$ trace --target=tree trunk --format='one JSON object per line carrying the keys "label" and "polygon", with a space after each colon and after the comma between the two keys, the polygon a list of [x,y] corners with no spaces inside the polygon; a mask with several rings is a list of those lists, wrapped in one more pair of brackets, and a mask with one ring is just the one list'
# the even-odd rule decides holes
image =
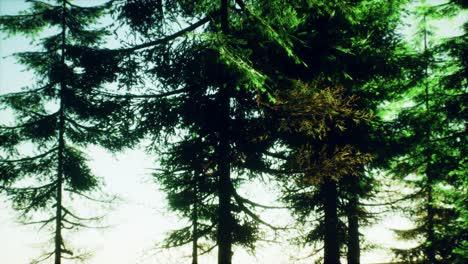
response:
{"label": "tree trunk", "polygon": [[218,177],[218,194],[219,198],[218,227],[218,264],[231,264],[232,254],[232,226],[231,203],[231,189],[230,166],[230,153],[229,126],[230,120],[229,107],[229,97],[227,91],[221,91],[221,106],[223,109],[221,112],[223,123],[220,127],[220,146],[218,155],[219,159]]}
{"label": "tree trunk", "polygon": [[[232,226],[231,203],[231,189],[230,166],[230,99],[228,91],[227,91],[230,87],[226,84],[220,92],[220,112],[221,116],[220,133],[220,146],[218,155],[219,159],[218,177],[218,194],[219,198],[218,219],[218,232],[217,236],[218,248],[218,264],[232,264]],[[224,34],[229,34],[228,10],[229,0],[220,0],[221,8],[221,27]]]}
{"label": "tree trunk", "polygon": [[428,245],[426,249],[426,256],[429,263],[436,263],[435,251],[434,244],[435,237],[434,228],[434,218],[435,214],[433,206],[432,182],[430,179],[430,175],[427,175],[428,179],[427,203],[427,215],[428,219],[427,226],[427,239]]}
{"label": "tree trunk", "polygon": [[338,219],[337,208],[338,204],[337,189],[336,183],[331,179],[326,179],[322,186],[322,188],[324,199],[324,222],[325,227],[324,246],[324,264],[340,264],[340,254],[338,224]]}
{"label": "tree trunk", "polygon": [[348,222],[348,235],[347,248],[348,246],[347,258],[348,264],[360,264],[360,250],[359,229],[358,208],[358,204],[359,198],[357,194],[357,190],[358,178],[354,177],[351,179],[350,194],[351,196],[349,200],[348,209],[348,216],[347,214]]}
{"label": "tree trunk", "polygon": [[219,197],[218,228],[218,264],[231,264],[232,250],[232,225],[231,206],[230,199],[231,201],[230,180],[230,167],[228,163],[223,163],[225,164],[220,164],[220,170],[218,192]]}
{"label": "tree trunk", "polygon": [[[56,206],[55,222],[54,247],[54,264],[61,264],[63,239],[62,236],[62,208],[63,176],[64,172],[63,169],[64,157],[65,145],[64,138],[65,122],[64,103],[65,81],[63,76],[60,85],[60,95],[59,118],[58,152],[57,167],[57,173]],[[66,1],[63,1],[62,8],[62,18],[61,49],[61,59],[62,67],[66,66],[65,65],[65,47],[66,43],[65,39],[66,35],[66,22],[65,17],[66,13]]]}
{"label": "tree trunk", "polygon": [[193,193],[194,192],[192,219],[193,225],[193,232],[192,251],[192,264],[198,264],[198,201],[198,176],[197,172],[196,174],[195,172],[194,179]]}
{"label": "tree trunk", "polygon": [[[427,188],[427,216],[428,220],[427,227],[427,239],[428,245],[426,249],[426,254],[427,260],[431,263],[436,263],[434,243],[435,236],[434,231],[434,215],[432,187],[433,182],[432,180],[432,176],[430,173],[429,168],[431,164],[431,147],[430,149],[431,141],[431,131],[428,125],[426,133],[427,147],[429,147],[426,158],[426,166]],[[425,72],[425,105],[427,114],[430,114],[429,101],[429,85],[428,81],[429,77],[429,63],[426,59]],[[423,18],[424,28],[424,54],[426,55],[428,48],[428,39],[426,15],[425,14]]]}
{"label": "tree trunk", "polygon": [[55,203],[56,208],[55,221],[56,221],[55,226],[54,243],[55,247],[54,252],[54,264],[61,264],[62,244],[63,244],[62,233],[62,192],[63,186],[62,188],[63,178],[63,152],[64,148],[63,139],[63,118],[60,118],[60,123],[61,127],[59,133],[58,159],[57,189],[56,192],[56,205]]}

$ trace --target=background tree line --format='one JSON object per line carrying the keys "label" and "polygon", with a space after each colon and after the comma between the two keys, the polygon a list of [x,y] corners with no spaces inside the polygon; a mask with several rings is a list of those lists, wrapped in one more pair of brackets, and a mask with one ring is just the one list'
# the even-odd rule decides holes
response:
{"label": "background tree line", "polygon": [[[260,210],[274,209],[277,205],[261,204],[238,193],[241,187],[256,179],[281,187],[280,203],[291,211],[303,233],[295,242],[312,246],[322,263],[359,263],[365,240],[359,229],[378,218],[375,207],[406,212],[416,225],[414,229],[396,231],[404,239],[416,239],[418,246],[408,249],[395,249],[395,257],[407,263],[464,263],[467,257],[466,226],[466,178],[467,102],[466,23],[463,35],[444,39],[433,38],[429,21],[455,16],[467,10],[465,1],[448,1],[439,4],[398,0],[387,1],[223,0],[186,1],[182,0],[117,0],[91,7],[83,7],[70,0],[44,1],[30,0],[30,9],[16,15],[0,17],[0,29],[9,34],[21,34],[31,37],[40,49],[16,54],[18,61],[36,73],[37,84],[20,92],[0,95],[1,104],[15,113],[15,124],[0,126],[0,190],[7,196],[26,222],[53,228],[52,249],[37,260],[81,259],[68,245],[65,235],[69,229],[88,227],[100,217],[79,215],[67,205],[74,196],[92,200],[101,183],[87,165],[86,146],[99,145],[115,152],[135,146],[139,142],[149,142],[146,148],[161,164],[153,176],[166,193],[169,207],[188,220],[190,225],[169,234],[165,242],[167,248],[192,244],[192,263],[198,263],[198,256],[217,248],[218,263],[230,264],[236,247],[254,249],[257,241],[263,239],[265,228],[280,233],[286,227],[276,226],[261,218]],[[115,49],[105,48],[106,37],[124,31],[140,40]],[[400,30],[405,13],[417,21],[417,33],[411,41],[404,39]],[[403,194],[383,192],[381,173],[388,180],[412,191]],[[98,27],[102,19],[111,19],[117,28]]]}

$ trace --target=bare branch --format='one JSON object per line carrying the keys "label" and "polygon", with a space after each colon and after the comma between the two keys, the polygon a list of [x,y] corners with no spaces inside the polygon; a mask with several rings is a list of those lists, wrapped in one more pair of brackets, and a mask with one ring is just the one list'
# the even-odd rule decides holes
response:
{"label": "bare branch", "polygon": [[94,198],[84,194],[84,193],[71,189],[67,188],[65,188],[65,191],[67,191],[83,197],[87,199],[95,202],[106,203],[110,203],[114,202],[117,198],[115,196],[108,200],[102,200]]}
{"label": "bare branch", "polygon": [[[213,246],[208,248],[209,249],[204,250],[198,254],[202,255],[206,254],[210,252],[216,247],[219,245],[217,244],[216,242]],[[198,247],[201,249],[203,248]]]}
{"label": "bare branch", "polygon": [[64,216],[69,215],[78,220],[85,221],[97,221],[102,219],[106,216],[101,216],[86,218],[81,217],[77,216],[63,206],[62,205],[62,209],[63,209],[65,213],[63,217],[66,217]]}
{"label": "bare branch", "polygon": [[39,230],[41,230],[47,225],[52,222],[56,219],[55,215],[54,217],[44,220],[35,221],[29,222],[23,222],[24,225],[30,225],[41,224],[41,227],[40,225]]}
{"label": "bare branch", "polygon": [[36,260],[34,260],[30,263],[34,264],[38,264],[47,260],[53,256],[55,252],[49,252],[47,253],[46,253],[41,256]]}
{"label": "bare branch", "polygon": [[[77,222],[71,221],[65,218],[63,218],[62,221],[73,226],[84,227],[82,228],[99,229],[104,229],[110,227],[108,226],[91,226],[87,225]],[[69,228],[70,229],[74,227]],[[63,227],[63,222],[62,225]]]}
{"label": "bare branch", "polygon": [[242,210],[244,212],[251,217],[256,221],[274,230],[277,230],[286,229],[286,228],[274,226],[268,223],[263,220],[249,209],[245,206],[244,202],[241,198],[240,200],[238,195],[234,195],[234,197],[237,203]]}
{"label": "bare branch", "polygon": [[250,200],[240,195],[239,195],[234,189],[233,194],[236,198],[241,200],[245,203],[249,204],[255,207],[259,207],[267,209],[287,209],[287,207],[281,206],[270,206],[257,203]]}

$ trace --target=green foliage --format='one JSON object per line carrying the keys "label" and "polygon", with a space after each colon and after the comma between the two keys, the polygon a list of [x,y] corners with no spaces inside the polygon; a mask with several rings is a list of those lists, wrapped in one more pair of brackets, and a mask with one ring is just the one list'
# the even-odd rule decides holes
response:
{"label": "green foliage", "polygon": [[[458,13],[458,8],[454,2],[440,5],[431,5],[422,1],[415,8],[414,13],[418,22],[416,35],[418,36],[411,52],[420,54],[412,58],[418,66],[416,71],[408,77],[412,79],[407,90],[402,95],[409,106],[401,110],[398,116],[398,122],[394,128],[393,144],[399,148],[400,156],[391,161],[391,171],[415,191],[407,197],[412,200],[412,208],[406,209],[415,223],[415,229],[398,231],[401,238],[415,240],[419,243],[416,247],[407,250],[395,249],[397,256],[406,261],[436,261],[442,263],[463,263],[462,258],[454,252],[462,246],[467,237],[459,232],[458,225],[464,226],[466,221],[462,216],[463,211],[455,201],[466,195],[462,182],[466,180],[466,169],[463,164],[466,154],[466,116],[463,116],[466,111],[460,98],[466,97],[466,68],[463,64],[464,59],[456,55],[463,53],[464,45],[458,42],[465,34],[441,42],[433,41],[435,35],[431,33],[430,23],[437,19]],[[462,45],[451,46],[455,41]],[[403,66],[411,69],[414,64]],[[412,173],[415,177],[406,177]]]}
{"label": "green foliage", "polygon": [[[94,26],[107,12],[110,2],[100,6],[90,7],[81,7],[66,1],[59,1],[52,3],[37,1],[30,1],[30,9],[17,15],[0,17],[0,30],[10,34],[22,34],[32,37],[39,47],[38,51],[15,53],[19,63],[35,73],[37,80],[35,85],[25,88],[20,92],[0,95],[0,104],[7,109],[11,109],[15,116],[14,125],[0,125],[0,190],[12,201],[13,205],[21,214],[21,218],[28,222],[53,227],[55,250],[42,256],[46,259],[54,255],[56,264],[73,253],[65,246],[63,230],[86,226],[87,221],[97,220],[97,218],[85,218],[75,215],[62,197],[76,196],[84,198],[90,197],[85,193],[94,193],[99,190],[99,180],[87,165],[88,157],[85,156],[83,148],[91,144],[101,145],[115,151],[135,143],[129,130],[129,112],[119,111],[127,103],[125,98],[110,98],[101,92],[102,86],[116,80],[116,74],[121,57],[117,57],[98,47],[109,33],[107,29],[98,29]],[[48,219],[35,220],[37,210],[51,215]],[[76,254],[72,259],[80,259]]]}
{"label": "green foliage", "polygon": [[[169,234],[164,242],[164,247],[179,247],[193,242],[204,254],[216,246],[230,248],[230,243],[253,250],[264,234],[262,225],[276,229],[258,216],[255,209],[263,206],[239,195],[238,190],[245,183],[256,177],[281,182],[283,189],[282,201],[289,205],[304,231],[299,244],[328,247],[330,227],[338,232],[332,242],[349,251],[361,249],[345,245],[352,235],[359,236],[359,230],[351,230],[350,218],[357,217],[361,226],[372,220],[360,200],[371,200],[379,185],[367,168],[383,167],[415,191],[406,197],[419,205],[409,211],[416,225],[415,229],[397,231],[403,239],[419,239],[420,245],[408,250],[396,250],[397,255],[404,261],[432,261],[429,252],[434,251],[436,260],[442,263],[462,263],[467,258],[466,165],[466,118],[467,54],[466,34],[432,42],[431,20],[455,16],[467,8],[463,1],[452,1],[436,6],[425,4],[413,6],[418,24],[411,44],[404,45],[398,31],[403,13],[403,0],[320,1],[252,0],[239,1],[135,0],[111,1],[96,7],[79,7],[68,0],[53,2],[29,1],[31,8],[15,16],[0,16],[0,30],[10,35],[21,34],[32,38],[40,50],[15,54],[18,61],[36,74],[38,83],[19,92],[0,96],[0,106],[13,110],[16,119],[13,125],[0,127],[0,189],[28,220],[37,211],[50,212],[51,218],[34,222],[47,226],[57,221],[55,235],[56,253],[70,253],[63,242],[61,229],[83,226],[84,219],[73,214],[63,203],[61,195],[99,191],[100,182],[88,166],[84,148],[91,144],[103,146],[113,151],[132,146],[140,139],[149,139],[148,151],[159,156],[160,168],[152,175],[166,194],[169,208],[189,221],[188,225]],[[114,50],[101,48],[111,31],[93,26],[108,15],[145,44]],[[331,190],[335,194],[336,226],[326,225]],[[117,81],[120,89],[144,94],[113,94],[103,86]],[[223,3],[227,3],[228,16],[222,12]],[[222,240],[222,232],[228,233],[228,239]],[[178,32],[175,28],[190,25]]]}
{"label": "green foliage", "polygon": [[[324,235],[329,227],[324,226],[324,208],[328,194],[324,192],[323,183],[329,179],[337,183],[339,202],[336,209],[340,218],[349,215],[357,215],[362,223],[366,223],[369,217],[359,205],[350,202],[371,196],[373,183],[372,176],[364,174],[364,167],[371,164],[371,158],[376,156],[380,142],[374,134],[378,133],[371,124],[378,123],[378,116],[371,114],[381,101],[392,97],[394,87],[392,81],[401,73],[395,55],[399,39],[395,29],[399,21],[400,1],[358,1],[354,2],[338,1],[326,2],[310,1],[308,6],[298,3],[290,4],[296,8],[297,16],[302,18],[301,23],[288,33],[293,41],[295,53],[303,62],[299,64],[272,51],[265,55],[265,61],[259,63],[263,73],[271,73],[271,90],[275,91],[276,104],[263,103],[268,110],[268,114],[274,121],[278,141],[287,148],[280,179],[284,187],[284,201],[291,205],[294,214],[304,226],[306,235],[300,243],[318,245],[324,240]],[[333,238],[342,246],[346,243],[347,229],[346,223],[336,219],[339,237]],[[259,48],[252,53],[261,53]],[[324,241],[327,248],[330,241]],[[358,187],[353,187],[356,180]]]}

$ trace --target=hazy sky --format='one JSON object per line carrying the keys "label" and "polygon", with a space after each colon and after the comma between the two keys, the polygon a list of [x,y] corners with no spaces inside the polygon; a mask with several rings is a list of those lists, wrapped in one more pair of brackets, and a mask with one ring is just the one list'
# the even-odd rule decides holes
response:
{"label": "hazy sky", "polygon": [[[83,229],[65,238],[78,248],[88,249],[94,252],[94,256],[85,263],[94,264],[111,263],[115,264],[190,263],[189,255],[190,248],[175,249],[162,252],[154,249],[156,244],[160,242],[167,231],[182,225],[184,222],[166,210],[164,197],[149,175],[155,166],[156,157],[148,156],[139,148],[114,155],[98,147],[91,147],[87,153],[92,160],[91,165],[94,172],[104,179],[105,185],[103,189],[106,193],[118,196],[120,200],[110,210],[101,210],[97,213],[108,212],[104,224],[111,226],[107,229],[89,230]],[[48,242],[50,235],[48,230],[37,231],[37,226],[22,226],[16,220],[17,213],[10,209],[11,205],[4,197],[0,197],[0,263],[11,264],[27,263],[46,249],[50,249]],[[16,63],[14,59],[7,56],[14,52],[31,50],[30,41],[21,37],[7,38],[0,32],[0,94],[14,91],[33,82],[33,76]],[[310,259],[302,261],[295,258],[307,255],[307,251],[303,251],[287,246],[287,242],[280,244],[259,244],[256,254],[252,256],[242,250],[235,250],[234,263],[310,263]],[[386,245],[394,244],[391,233],[387,228],[408,225],[401,218],[389,216],[384,222],[365,230],[367,239]],[[0,0],[0,15],[17,13],[19,10],[23,10],[28,6],[21,0]],[[253,184],[242,189],[242,193],[267,201],[272,198],[265,194],[269,190],[263,190],[260,184]],[[363,255],[363,264],[389,260],[388,252],[381,250],[375,250]],[[280,212],[265,213],[266,218],[286,222],[289,216]],[[214,254],[202,258],[200,263],[215,263]],[[87,0],[74,1],[79,4],[97,4],[101,1]],[[0,112],[0,123],[10,119],[5,112]],[[95,210],[76,204],[77,208],[84,212]],[[454,29],[448,28],[444,31],[453,33]]]}

